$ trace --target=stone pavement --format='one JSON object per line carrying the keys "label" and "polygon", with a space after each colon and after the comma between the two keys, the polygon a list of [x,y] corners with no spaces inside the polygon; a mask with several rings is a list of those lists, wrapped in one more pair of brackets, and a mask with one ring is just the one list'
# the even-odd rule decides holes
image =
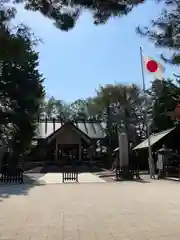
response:
{"label": "stone pavement", "polygon": [[96,183],[82,184],[48,184],[39,186],[29,185],[0,186],[0,240],[180,240],[180,234],[179,222],[180,216],[180,187],[178,182],[171,182],[163,181],[151,181],[151,183],[125,182],[97,184]]}
{"label": "stone pavement", "polygon": [[[81,183],[101,183],[106,182],[106,181],[91,173],[79,173],[78,176],[78,182]],[[62,173],[48,173],[43,176],[39,178],[39,181],[43,181],[46,184],[58,183],[62,183]]]}

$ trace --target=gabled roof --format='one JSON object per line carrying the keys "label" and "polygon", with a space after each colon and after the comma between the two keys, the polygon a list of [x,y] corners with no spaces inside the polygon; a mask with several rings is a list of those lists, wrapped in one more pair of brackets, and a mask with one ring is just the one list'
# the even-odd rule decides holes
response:
{"label": "gabled roof", "polygon": [[[106,123],[98,122],[73,122],[75,123],[71,123],[82,132],[92,139],[104,139],[106,136]],[[61,128],[64,124],[65,123],[57,122],[56,120],[55,125],[52,121],[48,121],[47,124],[44,120],[43,122],[39,122],[37,128],[36,137],[34,138],[46,138],[48,137],[54,132]]]}
{"label": "gabled roof", "polygon": [[73,124],[83,132],[89,136],[90,138],[95,139],[102,139],[106,137],[106,124],[101,122],[77,122]]}
{"label": "gabled roof", "polygon": [[92,139],[78,128],[73,124],[70,122],[66,122],[68,123],[65,123],[59,128],[51,134],[46,138],[48,142],[51,142],[54,138],[55,140],[56,136],[60,134],[63,130],[63,129],[69,125],[72,129],[73,128],[74,131],[79,134],[84,141],[85,142],[89,144],[92,142]]}
{"label": "gabled roof", "polygon": [[[151,146],[153,145],[161,139],[167,135],[175,129],[175,127],[174,127],[170,129],[167,129],[167,130],[151,135],[150,138],[150,142]],[[148,139],[145,140],[138,145],[132,150],[135,150],[144,148],[148,148]]]}

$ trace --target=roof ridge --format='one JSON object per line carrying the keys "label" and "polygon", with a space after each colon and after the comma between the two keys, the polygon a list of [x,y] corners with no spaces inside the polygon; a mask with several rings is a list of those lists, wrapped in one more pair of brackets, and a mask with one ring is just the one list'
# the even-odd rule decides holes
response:
{"label": "roof ridge", "polygon": [[167,129],[154,134],[151,134],[151,136],[156,136],[160,134],[162,134],[168,131],[175,129],[175,127],[173,127],[168,129]]}

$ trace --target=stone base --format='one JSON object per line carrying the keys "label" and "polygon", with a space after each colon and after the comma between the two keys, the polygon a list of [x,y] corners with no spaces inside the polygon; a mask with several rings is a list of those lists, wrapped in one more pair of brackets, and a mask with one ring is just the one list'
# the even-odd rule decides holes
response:
{"label": "stone base", "polygon": [[128,168],[130,167],[125,167],[127,168],[117,169],[116,172],[116,179],[119,180],[133,180],[134,176],[134,175],[133,171]]}

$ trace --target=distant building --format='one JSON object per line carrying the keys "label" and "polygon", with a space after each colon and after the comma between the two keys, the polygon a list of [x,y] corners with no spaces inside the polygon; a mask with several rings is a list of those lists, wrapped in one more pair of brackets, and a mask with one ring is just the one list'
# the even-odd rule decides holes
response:
{"label": "distant building", "polygon": [[63,164],[67,161],[72,158],[76,161],[82,161],[85,156],[85,151],[91,158],[94,153],[96,146],[97,141],[106,138],[106,124],[101,122],[94,122],[90,121],[86,122],[75,122],[69,121],[63,122],[52,120],[54,121],[48,121],[42,120],[37,123],[37,131],[33,141],[36,146],[34,149],[35,154],[33,155],[42,159],[42,160],[53,161],[59,164]]}

